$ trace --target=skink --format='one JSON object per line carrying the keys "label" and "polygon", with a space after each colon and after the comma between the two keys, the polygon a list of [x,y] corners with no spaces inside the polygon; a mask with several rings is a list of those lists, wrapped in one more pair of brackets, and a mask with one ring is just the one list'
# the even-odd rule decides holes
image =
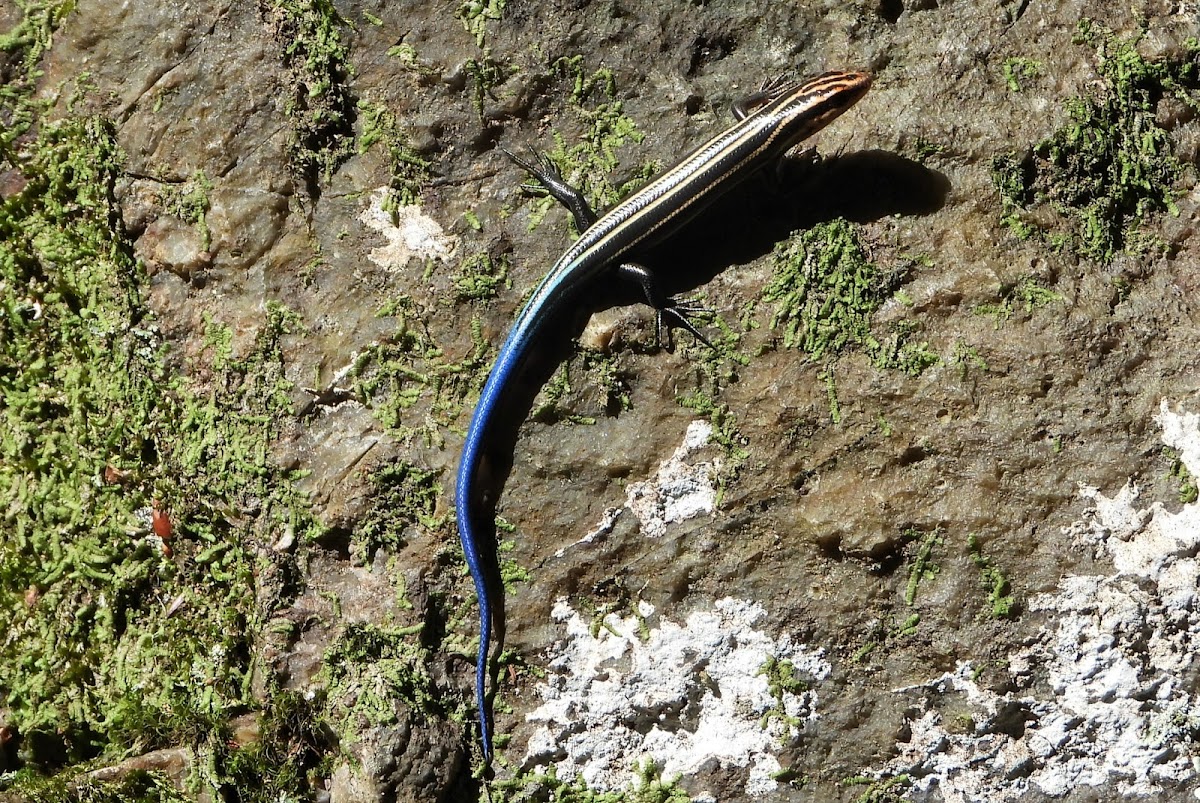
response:
{"label": "skink", "polygon": [[492,756],[491,724],[485,701],[487,664],[495,611],[479,536],[487,529],[476,512],[477,478],[491,429],[511,378],[521,371],[535,339],[556,313],[579,302],[579,293],[602,272],[617,267],[640,281],[651,303],[683,320],[678,308],[662,300],[655,290],[651,273],[626,259],[672,233],[725,192],[759,170],[778,162],[789,149],[822,128],[858,101],[871,86],[870,74],[859,72],[828,72],[805,82],[775,82],[733,107],[737,122],[696,149],[681,161],[596,220],[577,192],[552,186],[555,176],[534,174],[588,226],[549,271],[520,313],[501,347],[482,391],[465,438],[457,476],[456,513],[461,543],[476,588],[480,615],[480,629],[475,692],[479,712],[480,735],[485,762]]}

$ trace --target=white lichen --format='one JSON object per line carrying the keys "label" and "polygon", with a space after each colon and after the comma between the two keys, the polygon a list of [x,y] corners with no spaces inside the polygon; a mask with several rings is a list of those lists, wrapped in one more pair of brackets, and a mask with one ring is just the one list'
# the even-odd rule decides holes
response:
{"label": "white lichen", "polygon": [[457,243],[454,238],[446,234],[438,222],[424,214],[421,207],[416,205],[399,206],[394,213],[385,207],[389,192],[387,188],[378,188],[370,194],[370,202],[358,219],[368,227],[382,235],[387,241],[384,246],[370,250],[367,255],[370,261],[387,270],[394,271],[404,268],[410,260],[447,262],[453,256]]}
{"label": "white lichen", "polygon": [[712,435],[712,426],[708,421],[697,420],[689,424],[683,442],[669,458],[660,465],[654,477],[647,481],[630,483],[627,489],[626,507],[640,520],[642,533],[651,537],[658,537],[664,534],[668,524],[685,520],[714,510],[718,494],[716,479],[720,468],[716,461],[693,461],[693,454],[708,444]]}
{"label": "white lichen", "polygon": [[761,605],[727,597],[716,602],[712,610],[694,611],[682,625],[663,619],[655,628],[646,628],[646,618],[654,615],[653,607],[642,602],[638,616],[607,615],[593,635],[591,624],[561,599],[552,612],[565,629],[538,691],[544,702],[526,718],[541,724],[528,742],[526,763],[544,771],[553,766],[560,777],[581,777],[593,790],[608,791],[634,788],[637,768],[651,759],[666,778],[693,776],[707,765],[746,768],[746,792],[751,795],[768,794],[778,786],[773,776],[782,769],[774,754],[817,718],[817,692],[772,689],[764,668],[770,659],[790,662],[798,675],[814,683],[825,679],[832,670],[821,651],[794,644],[786,634],[776,638],[755,627],[766,615]]}
{"label": "white lichen", "polygon": [[[1200,542],[1200,505],[1190,504],[1173,514],[1159,504],[1139,509],[1137,488],[1131,481],[1111,498],[1088,486],[1080,494],[1093,504],[1081,520],[1064,531],[1075,545],[1088,547],[1113,560],[1113,574],[1064,577],[1055,592],[1034,597],[1028,607],[1050,616],[1036,644],[1010,656],[1009,668],[1019,692],[1000,695],[975,685],[969,664],[916,688],[926,700],[922,711],[910,722],[911,738],[897,746],[898,754],[879,775],[906,773],[915,779],[909,797],[935,790],[948,803],[1014,801],[1033,791],[1056,798],[1080,787],[1101,787],[1120,797],[1160,797],[1167,788],[1195,783],[1200,755],[1192,736],[1200,725],[1200,709],[1191,689],[1195,647],[1200,641],[1200,612],[1196,604],[1198,565],[1195,555]],[[1164,400],[1156,420],[1163,430],[1163,442],[1175,449],[1191,475],[1200,477],[1200,416],[1171,410]],[[947,728],[934,703],[948,692],[962,693],[973,710],[973,729]]]}

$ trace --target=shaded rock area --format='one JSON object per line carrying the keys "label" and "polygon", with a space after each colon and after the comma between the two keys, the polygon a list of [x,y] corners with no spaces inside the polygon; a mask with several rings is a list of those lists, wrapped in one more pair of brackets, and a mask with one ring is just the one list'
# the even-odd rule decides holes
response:
{"label": "shaded rock area", "polygon": [[[123,229],[147,274],[147,298],[174,372],[202,378],[210,322],[229,327],[233,354],[250,349],[272,304],[296,316],[281,343],[292,408],[267,459],[295,472],[324,534],[301,542],[278,524],[262,547],[260,631],[254,634],[260,697],[282,688],[321,708],[329,759],[307,782],[312,797],[339,803],[477,800],[511,800],[546,767],[590,783],[586,760],[551,749],[529,715],[551,698],[537,686],[569,638],[555,609],[620,623],[624,636],[654,631],[734,597],[765,612],[754,631],[817,651],[831,671],[792,689],[782,680],[754,699],[812,694],[811,714],[774,732],[776,774],[748,785],[745,764],[688,757],[689,776],[668,777],[693,800],[852,801],[874,788],[883,799],[999,800],[931,782],[939,746],[979,728],[1005,744],[1024,734],[1025,696],[1059,696],[1034,646],[1062,636],[1051,599],[1064,576],[1110,576],[1110,554],[1070,535],[1095,506],[1081,485],[1112,498],[1132,479],[1145,506],[1180,507],[1182,480],[1154,420],[1164,399],[1200,413],[1197,100],[1159,99],[1158,116],[1183,164],[1171,211],[1140,224],[1151,246],[1091,260],[1070,247],[1073,228],[1050,202],[1023,212],[1049,234],[1021,239],[1005,224],[994,160],[1027,153],[1070,121],[1067,100],[1105,92],[1096,46],[1076,36],[1083,15],[1154,62],[1194,60],[1200,13],[1191,3],[870,2],[538,3],[522,0],[463,5],[349,0],[321,3],[142,2],[122,5],[81,0],[56,31],[38,86],[60,117],[95,113],[115,121],[125,171],[116,189]],[[609,158],[609,175],[567,175],[596,195],[670,164],[729,123],[728,105],[778,74],[810,75],[840,68],[873,72],[871,93],[812,142],[823,158],[740,188],[648,257],[678,295],[696,295],[734,337],[710,352],[676,331],[672,350],[655,347],[653,311],[631,305],[638,291],[605,281],[538,351],[517,423],[499,436],[497,494],[506,627],[495,705],[499,760],[481,773],[473,697],[477,612],[452,521],[454,469],[481,381],[522,302],[574,236],[564,211],[521,192],[524,176],[499,150],[569,152],[592,171]],[[870,318],[871,332],[921,345],[934,358],[919,371],[883,366],[862,348],[815,356],[786,346],[763,291],[772,283],[776,246],[800,228],[847,218],[879,273],[901,277]],[[716,433],[697,453],[717,507],[670,519],[650,538],[626,507],[630,485],[654,479],[698,418]],[[1162,801],[1193,800],[1200,777],[1180,771],[1142,783],[1119,766],[1067,788],[1024,787],[1020,800],[1122,800],[1109,778]],[[290,14],[325,12],[339,46],[319,58]],[[1198,759],[1196,701],[1163,763]],[[147,756],[136,767],[182,775],[195,757],[184,746]],[[623,732],[649,733],[669,718],[650,708],[620,715]],[[673,764],[652,754],[621,756],[629,780],[603,789],[636,788],[643,763]],[[1012,293],[1025,285],[1048,291],[1034,303]],[[700,660],[694,699],[712,693]],[[1036,774],[1014,758],[1003,770],[1018,778]],[[962,756],[994,755],[954,741]],[[751,666],[745,683],[769,682]]]}

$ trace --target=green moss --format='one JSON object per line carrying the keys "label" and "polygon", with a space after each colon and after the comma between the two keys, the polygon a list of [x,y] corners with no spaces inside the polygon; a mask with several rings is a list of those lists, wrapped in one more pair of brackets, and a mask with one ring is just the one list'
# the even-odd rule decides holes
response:
{"label": "green moss", "polygon": [[1024,219],[1023,211],[1031,204],[1035,195],[1033,188],[1036,172],[1031,158],[1021,158],[1014,154],[1005,154],[994,158],[991,165],[991,178],[999,193],[1001,208],[1000,222],[1020,240],[1027,240],[1036,233],[1034,227]]}
{"label": "green moss", "polygon": [[445,696],[436,688],[429,671],[430,652],[419,643],[423,625],[407,627],[386,627],[365,623],[350,624],[324,656],[321,678],[331,701],[337,703],[329,713],[337,730],[350,734],[361,730],[363,721],[372,726],[389,726],[403,721],[421,721],[430,716],[446,716]]}
{"label": "green moss", "polygon": [[466,0],[460,4],[455,15],[462,23],[465,30],[473,36],[478,47],[484,48],[487,36],[486,29],[487,22],[500,19],[506,4],[506,0]]}
{"label": "green moss", "polygon": [[371,509],[362,517],[354,534],[353,551],[371,555],[381,547],[396,552],[408,542],[410,528],[416,525],[430,532],[439,530],[446,525],[446,516],[436,516],[437,501],[442,492],[437,472],[423,470],[403,461],[398,461],[376,469],[371,476]]}
{"label": "green moss", "polygon": [[[230,347],[230,330],[209,320],[205,335],[211,354],[207,387],[192,390],[180,384],[174,413],[178,418],[171,439],[159,442],[161,456],[173,466],[175,479],[183,486],[177,493],[168,488],[163,496],[188,518],[186,527],[203,540],[216,542],[230,532],[230,525],[254,524],[244,532],[273,540],[286,533],[307,539],[322,529],[308,517],[306,499],[292,484],[301,475],[272,467],[268,451],[282,421],[292,413],[291,384],[284,376],[283,341],[298,324],[295,314],[276,302],[268,302],[262,327],[244,354],[236,354]],[[193,496],[193,488],[202,488],[204,493]]]}
{"label": "green moss", "polygon": [[972,560],[980,572],[983,583],[988,593],[990,615],[994,618],[1006,618],[1012,616],[1015,610],[1015,600],[1008,582],[1001,571],[993,565],[990,559],[983,555],[982,547],[976,534],[970,533],[968,537],[968,547]]}
{"label": "green moss", "polygon": [[[690,369],[695,376],[697,385],[704,393],[715,396],[725,387],[736,380],[739,369],[750,364],[750,357],[740,351],[743,336],[732,327],[719,314],[704,312],[703,329],[706,337],[711,345],[706,345],[692,337],[689,333],[679,333]],[[694,303],[703,304],[703,299],[696,299]]]}
{"label": "green moss", "polygon": [[1198,495],[1197,483],[1188,470],[1176,451],[1168,447],[1164,447],[1162,451],[1163,456],[1169,460],[1171,464],[1168,474],[1169,477],[1175,479],[1179,485],[1178,499],[1182,504],[1190,504],[1197,501]]}
{"label": "green moss", "polygon": [[[1174,200],[1182,183],[1194,180],[1195,170],[1177,159],[1169,133],[1156,121],[1157,104],[1168,95],[1193,108],[1200,107],[1193,90],[1197,85],[1200,45],[1190,42],[1183,61],[1151,62],[1137,53],[1137,38],[1123,40],[1085,19],[1077,28],[1077,41],[1095,46],[1104,89],[1100,94],[1069,99],[1065,107],[1067,122],[1057,132],[1022,155],[1014,154],[997,158],[993,166],[993,178],[1001,197],[1001,221],[1023,239],[1037,232],[1065,244],[1084,257],[1107,263],[1122,251],[1138,253],[1154,246],[1154,238],[1143,228],[1152,215],[1175,211]],[[1027,220],[1023,211],[1045,203],[1056,210],[1070,234],[1039,228]]]}
{"label": "green moss", "polygon": [[1014,93],[1020,93],[1024,88],[1024,82],[1031,80],[1041,75],[1041,67],[1040,63],[1032,59],[1021,57],[1012,57],[1005,60],[1002,69],[1002,75],[1010,91]]}
{"label": "green moss", "polygon": [[273,688],[262,711],[240,741],[230,738],[211,744],[212,762],[220,769],[220,788],[227,789],[242,803],[276,803],[309,799],[315,796],[329,776],[337,753],[337,738],[328,724],[327,702],[323,692],[313,695]]}
{"label": "green moss", "polygon": [[131,677],[113,650],[136,646],[119,642],[126,633],[142,636],[138,613],[176,568],[144,539],[153,479],[143,476],[134,489],[102,482],[108,466],[114,475],[143,472],[144,451],[154,446],[149,430],[160,395],[152,332],[134,329],[131,322],[145,315],[136,291],[140,277],[135,260],[109,226],[117,154],[112,129],[98,121],[70,121],[42,129],[37,142],[17,161],[29,183],[0,204],[0,501],[6,534],[0,546],[1,613],[10,634],[0,646],[0,701],[28,746],[23,761],[29,765],[76,761],[104,751],[114,719],[125,721],[123,706],[138,706],[125,679]]}
{"label": "green moss", "polygon": [[638,637],[643,641],[648,641],[650,637],[650,629],[649,624],[642,612],[636,596],[619,580],[604,588],[605,595],[611,597],[615,591],[615,598],[599,603],[592,596],[580,596],[571,602],[589,622],[589,636],[595,640],[603,630],[618,638],[623,638],[622,634],[608,620],[609,615],[633,617],[637,622]]}
{"label": "green moss", "polygon": [[1025,312],[1029,313],[1038,308],[1063,301],[1063,297],[1045,287],[1037,280],[1031,277],[1023,277],[1012,289],[1006,299],[1012,305],[1023,307]]}
{"label": "green moss", "polygon": [[[215,788],[223,788],[226,767],[210,748],[228,735],[230,717],[264,706],[251,692],[256,625],[280,600],[265,594],[256,606],[259,575],[268,563],[266,544],[317,530],[289,474],[266,459],[278,420],[290,408],[278,346],[293,318],[271,305],[262,332],[244,357],[235,356],[230,336],[209,338],[211,363],[195,365],[198,381],[170,375],[163,365],[163,347],[142,297],[145,278],[117,223],[121,216],[113,196],[121,162],[112,126],[98,118],[39,122],[34,136],[6,143],[1,157],[21,183],[0,201],[0,586],[0,617],[7,625],[0,646],[0,709],[20,740],[21,783],[87,759],[107,762],[168,745],[206,750]],[[84,795],[135,794],[130,788],[88,782]],[[9,114],[14,95],[6,90],[0,115]],[[154,800],[158,781],[136,793]],[[0,788],[20,780],[4,775]]]}
{"label": "green moss", "polygon": [[867,641],[852,654],[850,661],[853,664],[858,664],[864,661],[877,647],[878,643],[874,641]]}
{"label": "green moss", "polygon": [[[388,727],[404,724],[417,726],[434,719],[466,723],[470,712],[465,696],[457,691],[441,687],[434,680],[435,665],[432,649],[426,642],[428,635],[424,622],[406,626],[351,623],[326,652],[318,680],[325,693],[311,719],[328,722],[331,732],[338,733],[343,744],[353,743],[365,727]],[[449,646],[443,642],[436,648],[445,653]]]}
{"label": "green moss", "polygon": [[963,341],[958,341],[955,345],[953,354],[950,363],[958,368],[960,379],[965,380],[972,368],[986,373],[990,369],[988,364],[975,347],[969,346]]}
{"label": "green moss", "polygon": [[490,97],[494,97],[493,90],[502,83],[513,72],[510,67],[492,58],[490,49],[485,49],[481,57],[468,59],[464,66],[467,75],[470,82],[472,105],[481,121],[483,120],[485,100]]}
{"label": "green moss", "polygon": [[[602,210],[612,205],[645,182],[659,170],[656,163],[645,163],[622,184],[613,184],[609,177],[620,163],[615,152],[628,141],[641,142],[644,137],[633,120],[624,114],[622,102],[616,99],[615,77],[609,69],[601,68],[589,74],[585,70],[582,56],[560,58],[551,65],[546,76],[547,80],[568,83],[570,90],[568,107],[573,111],[582,132],[569,148],[562,133],[554,131],[555,146],[545,154],[559,169],[566,180],[578,188],[595,209]],[[535,229],[555,202],[547,196],[542,199],[530,216],[529,230]],[[525,188],[533,194],[545,196],[544,188],[531,184]]]}
{"label": "green moss", "polygon": [[569,57],[561,57],[554,62],[550,71],[560,77],[570,80],[570,99],[575,106],[583,106],[599,87],[603,96],[611,99],[615,96],[616,82],[614,73],[609,68],[599,68],[589,75],[586,71],[583,54]]}
{"label": "green moss", "polygon": [[[458,362],[445,361],[442,349],[434,340],[425,322],[427,316],[409,296],[401,296],[378,312],[379,316],[396,318],[396,328],[388,339],[361,352],[352,367],[355,394],[370,407],[379,421],[394,434],[405,440],[420,436],[431,442],[440,442],[442,429],[452,425],[460,412],[463,399],[482,384],[488,345],[482,336],[477,319],[471,322],[471,334],[475,349]],[[408,414],[419,403],[427,406],[426,415]],[[414,426],[405,422],[419,419],[421,424]]]}
{"label": "green moss", "polygon": [[21,14],[9,30],[0,33],[0,50],[5,66],[4,79],[0,84],[0,160],[14,167],[20,163],[21,157],[14,144],[31,129],[41,113],[48,109],[52,100],[36,99],[37,81],[43,74],[40,65],[41,59],[51,45],[53,34],[61,23],[76,7],[76,0],[14,0],[13,5]]}
{"label": "green moss", "polygon": [[905,594],[905,604],[912,607],[915,603],[916,597],[919,586],[922,581],[936,576],[940,569],[933,561],[933,555],[934,549],[943,543],[942,532],[939,528],[925,533],[914,530],[908,530],[905,534],[906,538],[919,539],[917,548],[909,574]]}
{"label": "green moss", "polygon": [[782,702],[784,694],[799,695],[809,690],[810,686],[808,681],[800,677],[794,664],[789,660],[770,657],[764,663],[756,674],[765,676],[768,681],[769,692],[777,700]]}
{"label": "green moss", "polygon": [[542,386],[530,415],[532,419],[547,421],[555,421],[559,420],[582,425],[593,425],[597,421],[594,417],[576,414],[562,409],[562,403],[571,392],[570,364],[562,364],[556,373]]}
{"label": "green moss", "polygon": [[519,771],[512,778],[497,781],[488,787],[493,803],[514,803],[527,800],[551,800],[555,803],[689,803],[692,799],[676,781],[662,781],[660,769],[650,760],[638,768],[638,781],[631,789],[611,792],[597,792],[589,788],[581,778],[560,779],[552,766],[547,773]]}
{"label": "green moss", "polygon": [[912,613],[902,622],[896,625],[894,635],[898,637],[905,637],[915,635],[918,629],[920,621],[920,614],[916,613]]}
{"label": "green moss", "polygon": [[537,398],[537,403],[531,413],[531,418],[546,421],[563,421],[583,425],[593,425],[597,420],[595,416],[577,413],[565,408],[563,402],[572,392],[571,375],[572,371],[580,370],[584,372],[588,386],[596,389],[600,397],[601,412],[606,415],[614,416],[630,408],[629,388],[624,375],[620,369],[615,355],[580,347],[570,361],[562,366],[543,387]]}
{"label": "green moss", "polygon": [[0,82],[0,159],[11,162],[13,158],[13,144],[30,129],[39,115],[48,108],[51,101],[36,99],[37,81],[42,75],[41,64],[42,56],[50,46],[50,40],[62,22],[76,7],[76,0],[14,0],[13,4],[20,13],[20,17],[10,30],[0,32],[0,53],[5,54],[5,79]]}
{"label": "green moss", "polygon": [[786,659],[778,659],[772,656],[765,661],[756,674],[766,676],[769,692],[777,703],[761,719],[760,724],[764,729],[773,720],[781,720],[790,727],[799,729],[803,724],[801,720],[787,714],[785,699],[785,695],[799,696],[810,689],[810,683],[802,677],[792,662]]}
{"label": "green moss", "polygon": [[942,155],[948,152],[948,147],[942,144],[934,142],[918,135],[912,146],[912,151],[916,160],[923,164],[934,157]]}
{"label": "green moss", "polygon": [[700,390],[677,398],[679,404],[707,418],[712,428],[711,440],[721,447],[725,456],[718,474],[718,497],[715,504],[719,505],[729,484],[736,476],[742,465],[749,456],[746,446],[747,441],[738,428],[737,417],[729,410],[728,405],[718,403],[706,393]]}
{"label": "green moss", "polygon": [[841,423],[841,411],[837,393],[835,376],[832,365],[827,365],[825,369],[818,374],[818,378],[825,384],[827,401],[830,414],[830,419],[832,423],[836,425]]}
{"label": "green moss", "polygon": [[351,74],[346,46],[342,43],[340,30],[346,23],[330,0],[270,0],[271,19],[276,28],[275,37],[282,47],[281,57],[291,74],[293,89],[287,100],[285,111],[291,121],[294,134],[289,150],[290,164],[315,195],[318,181],[326,181],[354,150],[352,125],[354,108],[347,82]]}
{"label": "green moss", "polygon": [[923,344],[910,340],[918,326],[911,321],[892,328],[890,332],[877,336],[871,329],[871,315],[896,291],[905,271],[885,275],[869,259],[853,225],[840,218],[793,235],[775,248],[773,275],[761,298],[775,307],[769,327],[783,330],[783,347],[800,349],[815,360],[828,359],[852,347],[865,352],[879,369],[900,369],[915,376],[940,359]]}
{"label": "green moss", "polygon": [[895,324],[885,336],[868,343],[868,351],[876,368],[887,370],[898,370],[911,376],[918,376],[941,361],[939,355],[929,349],[928,343],[924,341],[917,342],[908,338],[919,331],[919,325],[914,321],[902,321]]}
{"label": "green moss", "polygon": [[201,235],[203,250],[208,250],[211,244],[211,235],[206,218],[207,213],[211,208],[210,194],[213,188],[204,171],[198,169],[190,180],[181,185],[169,187],[162,195],[161,202],[165,212],[187,222],[194,224]]}
{"label": "green moss", "polygon": [[494,258],[486,252],[479,252],[462,260],[452,281],[455,293],[454,297],[456,302],[485,301],[496,297],[500,288],[511,289],[508,257],[504,255]]}
{"label": "green moss", "polygon": [[76,8],[76,0],[13,0],[21,16],[8,32],[0,32],[0,54],[4,54],[5,69],[4,80],[0,82],[0,159],[15,166],[20,159],[14,151],[14,143],[31,129],[41,113],[47,109],[52,101],[36,98],[37,82],[41,76],[40,61],[50,46],[53,33],[61,23]]}
{"label": "green moss", "polygon": [[1063,301],[1063,297],[1044,286],[1041,281],[1033,277],[1023,276],[1012,286],[1002,289],[999,303],[987,303],[978,305],[972,309],[974,314],[993,318],[996,328],[1011,318],[1018,309],[1023,309],[1027,315],[1036,309]]}
{"label": "green moss", "polygon": [[387,56],[396,60],[402,69],[422,75],[430,75],[438,73],[437,69],[420,61],[417,51],[411,44],[402,43],[389,48],[386,52]]}
{"label": "green moss", "polygon": [[912,783],[910,776],[904,774],[886,778],[854,777],[843,780],[842,784],[846,786],[867,786],[866,790],[855,799],[855,803],[898,803],[905,799],[905,792]]}
{"label": "green moss", "polygon": [[129,772],[114,780],[103,781],[83,775],[43,778],[28,774],[18,774],[12,780],[9,799],[17,803],[132,803],[181,803],[188,799],[168,780],[157,774],[138,770]]}
{"label": "green moss", "polygon": [[870,336],[869,317],[883,300],[876,283],[876,267],[869,261],[852,225],[842,219],[811,228],[776,246],[772,279],[763,292],[762,298],[776,306],[770,324],[771,329],[782,328],[784,348],[798,348],[816,359],[838,352],[847,345],[862,343]]}
{"label": "green moss", "polygon": [[[527,569],[512,559],[511,555],[515,549],[515,541],[508,539],[501,539],[497,548],[497,556],[499,564],[499,572],[504,589],[508,592],[515,591],[516,584],[529,582],[532,576]],[[498,530],[504,531],[503,523],[498,521],[497,526]]]}
{"label": "green moss", "polygon": [[389,194],[382,207],[391,213],[393,225],[397,223],[396,211],[398,207],[416,204],[420,197],[420,193],[431,178],[431,163],[419,155],[410,145],[407,137],[391,112],[382,105],[363,100],[358,103],[358,108],[361,131],[358,148],[358,153],[365,153],[377,144],[386,149],[389,162]]}
{"label": "green moss", "polygon": [[600,393],[605,414],[612,416],[631,409],[632,405],[627,378],[619,366],[615,354],[588,349],[584,349],[582,354],[589,381]]}

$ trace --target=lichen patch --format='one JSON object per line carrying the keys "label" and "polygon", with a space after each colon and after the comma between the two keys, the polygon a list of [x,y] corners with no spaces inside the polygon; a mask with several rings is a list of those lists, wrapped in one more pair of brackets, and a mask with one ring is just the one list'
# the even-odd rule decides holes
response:
{"label": "lichen patch", "polygon": [[781,766],[775,754],[818,718],[816,685],[832,671],[821,650],[794,643],[787,634],[775,637],[758,628],[767,614],[760,604],[724,597],[709,610],[694,611],[682,625],[665,619],[653,628],[646,627],[646,619],[654,614],[653,606],[642,602],[637,615],[623,617],[609,613],[596,628],[562,599],[554,606],[553,617],[566,630],[547,667],[547,677],[538,691],[544,703],[526,717],[539,725],[527,746],[526,763],[556,771],[558,777],[581,777],[592,790],[611,791],[634,788],[639,764],[650,759],[665,778],[694,777],[705,765],[746,768],[746,793],[755,797],[775,791]]}
{"label": "lichen patch", "polygon": [[661,464],[655,476],[648,481],[631,483],[628,488],[626,506],[639,519],[643,534],[656,538],[664,534],[669,524],[714,511],[718,494],[717,480],[719,465],[716,461],[698,461],[693,458],[694,453],[708,444],[712,436],[712,425],[706,421],[696,420],[689,425],[683,442],[669,458]]}
{"label": "lichen patch", "polygon": [[[970,664],[905,692],[920,691],[924,704],[910,722],[911,738],[897,745],[898,754],[879,775],[906,775],[914,779],[909,795],[936,789],[947,803],[975,801],[1014,801],[1033,791],[1057,797],[1080,787],[1102,787],[1122,796],[1158,796],[1196,783],[1198,753],[1194,740],[1200,714],[1190,680],[1200,625],[1196,596],[1200,566],[1195,555],[1200,539],[1200,504],[1192,503],[1172,514],[1159,503],[1139,508],[1137,487],[1131,482],[1110,498],[1091,486],[1080,491],[1093,504],[1082,519],[1064,531],[1076,547],[1092,548],[1113,561],[1113,574],[1067,576],[1054,592],[1032,597],[1028,607],[1051,617],[1034,644],[1010,656],[1009,667],[1017,691],[1000,694],[978,686]],[[1200,416],[1172,409],[1165,400],[1155,421],[1162,427],[1164,443],[1174,449],[1192,476],[1200,471]],[[946,722],[936,708],[937,700],[949,693],[964,695],[972,711],[970,726]]]}
{"label": "lichen patch", "polygon": [[369,228],[382,234],[387,240],[386,245],[371,250],[367,256],[372,262],[389,271],[401,270],[412,259],[448,262],[456,251],[457,243],[455,238],[446,234],[438,222],[426,215],[419,205],[399,205],[393,211],[387,208],[388,189],[380,188],[371,193],[369,207],[360,215],[359,220]]}

